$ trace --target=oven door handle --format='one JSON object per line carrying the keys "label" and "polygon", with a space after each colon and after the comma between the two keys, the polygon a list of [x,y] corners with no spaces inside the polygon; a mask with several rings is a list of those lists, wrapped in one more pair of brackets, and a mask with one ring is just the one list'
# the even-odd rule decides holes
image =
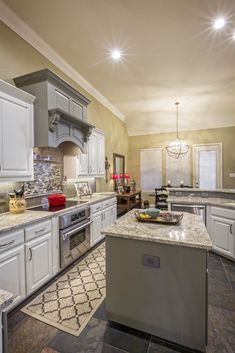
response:
{"label": "oven door handle", "polygon": [[64,234],[65,237],[67,237],[71,235],[84,228],[92,223],[92,221],[90,221],[77,228],[71,231]]}

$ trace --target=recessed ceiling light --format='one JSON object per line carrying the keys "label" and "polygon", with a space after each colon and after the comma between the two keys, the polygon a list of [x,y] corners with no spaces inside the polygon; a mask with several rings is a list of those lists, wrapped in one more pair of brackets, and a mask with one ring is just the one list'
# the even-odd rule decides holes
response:
{"label": "recessed ceiling light", "polygon": [[116,49],[112,51],[111,54],[112,59],[117,60],[119,60],[120,59],[122,55],[120,51],[121,50]]}
{"label": "recessed ceiling light", "polygon": [[224,27],[225,23],[225,19],[221,17],[221,18],[216,19],[213,26],[215,30],[216,29],[219,29],[223,27]]}

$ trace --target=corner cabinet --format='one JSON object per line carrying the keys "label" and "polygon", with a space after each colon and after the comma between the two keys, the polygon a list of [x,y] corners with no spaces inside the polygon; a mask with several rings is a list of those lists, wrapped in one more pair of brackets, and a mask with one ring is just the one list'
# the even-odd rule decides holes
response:
{"label": "corner cabinet", "polygon": [[1,144],[0,153],[0,181],[25,181],[33,179],[33,105],[35,98],[29,94],[1,80],[0,81],[0,146]]}
{"label": "corner cabinet", "polygon": [[82,153],[78,155],[77,172],[77,176],[87,176],[87,175],[99,177],[104,177],[105,171],[105,137],[103,131],[97,129],[93,129],[92,133],[89,140],[87,147],[87,153]]}

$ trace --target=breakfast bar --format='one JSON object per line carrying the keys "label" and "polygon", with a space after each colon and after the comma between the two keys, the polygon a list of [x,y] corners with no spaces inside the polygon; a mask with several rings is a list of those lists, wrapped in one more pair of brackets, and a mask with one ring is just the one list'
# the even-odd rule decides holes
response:
{"label": "breakfast bar", "polygon": [[109,320],[134,328],[170,341],[202,352],[206,351],[207,337],[208,306],[207,297],[207,264],[208,252],[212,245],[204,224],[197,215],[184,213],[182,221],[176,225],[164,225],[138,222],[135,217],[134,211],[130,211],[113,224],[105,229],[106,241],[107,289],[106,309]]}

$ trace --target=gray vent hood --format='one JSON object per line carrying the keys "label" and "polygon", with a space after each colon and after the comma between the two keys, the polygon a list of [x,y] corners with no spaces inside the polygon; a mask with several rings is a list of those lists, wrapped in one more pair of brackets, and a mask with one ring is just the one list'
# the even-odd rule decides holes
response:
{"label": "gray vent hood", "polygon": [[86,149],[86,143],[88,140],[94,126],[87,122],[87,107],[90,102],[86,97],[81,94],[47,68],[36,72],[19,77],[14,79],[16,86],[32,94],[36,97],[35,104],[34,124],[35,138],[35,147],[56,147],[62,143],[69,141],[74,143],[80,147],[84,153]]}

